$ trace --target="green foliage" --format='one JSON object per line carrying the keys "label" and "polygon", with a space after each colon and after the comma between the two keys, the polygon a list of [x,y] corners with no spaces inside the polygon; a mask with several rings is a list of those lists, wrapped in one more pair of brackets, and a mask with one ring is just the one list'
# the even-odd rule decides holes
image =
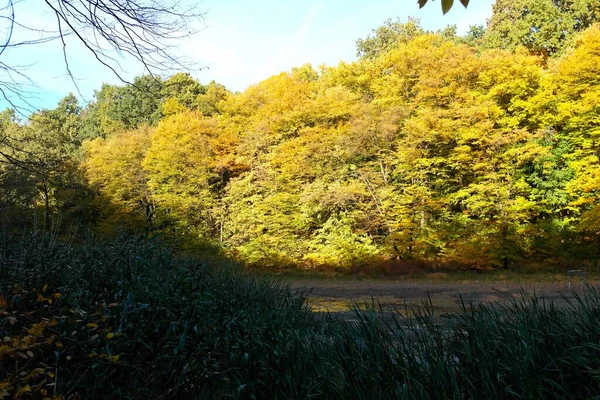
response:
{"label": "green foliage", "polygon": [[[0,181],[4,191],[2,196],[7,220],[11,219],[12,214],[18,214],[29,210],[36,214],[41,211],[41,225],[47,226],[51,217],[61,213],[69,219],[89,221],[91,193],[87,187],[78,164],[82,157],[80,149],[83,140],[80,119],[81,110],[73,94],[62,99],[55,110],[43,110],[31,115],[27,124],[20,124],[11,117],[4,119],[0,141],[0,155],[3,161],[0,165]],[[17,226],[28,222],[26,218],[16,222]]]}
{"label": "green foliage", "polygon": [[160,105],[161,93],[165,84],[160,78],[149,76],[135,77],[133,84],[118,88],[107,100],[106,109],[106,117],[123,129],[132,129],[144,124],[152,125],[157,123],[161,116],[160,109]]}
{"label": "green foliage", "polygon": [[496,48],[513,49],[519,46],[523,46],[533,53],[546,58],[561,53],[569,43],[569,39],[572,34],[584,30],[600,20],[600,4],[594,0],[497,0],[494,5],[493,15],[489,21],[485,38],[486,46]]}
{"label": "green foliage", "polygon": [[186,73],[178,73],[165,80],[152,76],[144,76],[136,77],[131,85],[121,86],[104,84],[101,89],[95,93],[95,100],[83,111],[81,133],[84,138],[89,139],[108,136],[120,131],[134,129],[144,125],[155,126],[163,116],[167,116],[175,112],[185,110],[199,110],[205,115],[212,115],[220,112],[219,103],[231,93],[223,86],[213,82],[205,86],[198,82]]}
{"label": "green foliage", "polygon": [[33,231],[2,239],[0,251],[0,396],[14,398],[107,398],[156,399],[175,398],[248,399],[259,398],[390,399],[461,398],[468,399],[516,397],[562,399],[600,396],[598,338],[599,333],[600,293],[592,286],[570,294],[559,304],[526,295],[508,302],[488,305],[462,302],[459,312],[439,317],[429,302],[420,307],[386,310],[372,302],[364,312],[356,305],[351,321],[309,311],[302,293],[292,293],[286,285],[246,275],[237,266],[212,256],[208,265],[200,259],[175,257],[157,238],[149,241],[123,236],[106,243],[96,237],[71,236],[65,241]]}
{"label": "green foliage", "polygon": [[192,109],[196,107],[198,97],[206,93],[206,88],[204,87],[198,82],[192,78],[189,74],[183,73],[179,73],[172,76],[164,82],[161,94],[161,97],[167,99],[172,98],[177,100],[181,104],[189,109]]}
{"label": "green foliage", "polygon": [[310,264],[317,265],[323,265],[337,267],[343,267],[367,264],[376,259],[378,252],[378,248],[372,242],[371,238],[367,235],[356,232],[356,227],[352,227],[354,220],[344,215],[339,216],[332,215],[315,234],[310,244],[311,252],[305,255],[304,260]]}
{"label": "green foliage", "polygon": [[421,28],[419,19],[409,18],[407,22],[403,23],[399,20],[395,22],[390,19],[386,20],[383,25],[373,31],[373,35],[363,39],[356,40],[357,55],[361,57],[372,58],[377,56],[395,47],[399,44],[408,42],[417,36],[422,35],[425,31]]}

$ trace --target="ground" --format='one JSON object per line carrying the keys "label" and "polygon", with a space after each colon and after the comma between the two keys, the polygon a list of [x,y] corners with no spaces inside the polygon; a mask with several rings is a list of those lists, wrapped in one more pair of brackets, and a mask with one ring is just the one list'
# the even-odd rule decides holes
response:
{"label": "ground", "polygon": [[345,313],[353,304],[366,305],[374,300],[385,307],[419,305],[430,298],[436,312],[443,313],[456,310],[462,297],[467,303],[471,300],[475,302],[501,302],[520,297],[523,291],[530,294],[534,293],[540,298],[561,302],[565,301],[563,296],[572,297],[572,290],[581,291],[586,282],[575,276],[571,278],[571,287],[569,287],[569,275],[537,278],[532,276],[520,281],[492,280],[484,278],[480,280],[471,279],[462,280],[447,278],[391,280],[375,279],[330,279],[321,277],[310,278],[282,276],[277,278],[290,284],[292,289],[307,292],[309,305],[317,312]]}

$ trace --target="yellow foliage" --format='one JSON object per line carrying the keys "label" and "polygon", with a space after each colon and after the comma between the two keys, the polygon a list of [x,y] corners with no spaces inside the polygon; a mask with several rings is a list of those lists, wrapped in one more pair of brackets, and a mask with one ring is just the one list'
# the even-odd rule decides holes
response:
{"label": "yellow foliage", "polygon": [[[591,221],[588,212],[600,199],[600,71],[600,26],[596,25],[580,35],[571,51],[547,65],[521,48],[512,51],[472,47],[449,35],[418,32],[358,61],[320,69],[307,65],[271,77],[238,94],[226,94],[214,84],[200,97],[192,90],[186,94],[185,106],[173,97],[163,101],[163,117],[156,128],[121,133],[90,143],[85,164],[88,178],[112,204],[128,214],[156,208],[156,218],[171,231],[215,241],[251,263],[350,265],[379,257],[387,260],[401,258],[463,264],[508,265],[509,261],[530,256],[531,232],[542,230],[553,221],[568,231],[582,214]],[[203,102],[205,113],[188,109]]]}
{"label": "yellow foliage", "polygon": [[169,116],[175,114],[184,112],[188,110],[185,106],[180,103],[177,99],[173,98],[168,98],[170,99],[165,100],[162,105],[162,109],[163,115],[168,117]]}

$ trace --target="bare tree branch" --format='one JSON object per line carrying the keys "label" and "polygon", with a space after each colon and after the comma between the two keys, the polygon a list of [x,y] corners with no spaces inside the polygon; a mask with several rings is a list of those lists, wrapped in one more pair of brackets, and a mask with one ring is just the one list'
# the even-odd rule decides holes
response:
{"label": "bare tree branch", "polygon": [[[128,83],[120,64],[119,59],[135,60],[148,75],[155,76],[165,75],[180,70],[188,70],[192,65],[176,56],[177,41],[197,33],[204,20],[197,3],[189,3],[185,0],[44,0],[43,3],[54,16],[54,21],[42,29],[27,26],[19,15],[16,4],[27,3],[27,0],[5,0],[6,4],[0,8],[0,31],[4,38],[0,43],[0,95],[15,109],[22,111],[30,106],[29,102],[23,101],[24,93],[19,90],[19,85],[32,83],[23,68],[12,65],[6,60],[5,50],[27,46],[33,46],[60,40],[66,74],[82,97],[69,61],[68,45],[79,43],[102,65],[106,67],[122,81]],[[15,38],[16,28],[38,36],[33,38]],[[20,105],[11,98],[16,98],[27,106]]]}
{"label": "bare tree branch", "polygon": [[12,0],[9,0],[8,9],[9,7],[10,13],[8,18],[9,22],[9,28],[6,40],[3,46],[0,47],[0,56],[2,55],[9,44],[10,44],[14,30],[15,21],[14,4]]}

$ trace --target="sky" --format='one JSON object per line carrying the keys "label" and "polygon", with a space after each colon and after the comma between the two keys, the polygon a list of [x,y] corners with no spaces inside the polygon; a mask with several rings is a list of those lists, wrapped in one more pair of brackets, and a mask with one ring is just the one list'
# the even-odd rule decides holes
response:
{"label": "sky", "polygon": [[[307,63],[316,67],[322,65],[335,66],[341,61],[351,62],[356,59],[355,41],[368,35],[388,18],[404,21],[410,16],[420,19],[422,27],[429,30],[442,29],[448,25],[456,25],[459,34],[464,34],[471,25],[484,24],[491,15],[493,0],[473,0],[466,10],[458,1],[447,15],[442,15],[440,0],[432,0],[420,10],[416,0],[288,0],[203,0],[198,6],[205,15],[205,21],[198,33],[177,43],[179,55],[193,62],[194,68],[189,72],[202,83],[217,81],[233,91],[240,91],[273,75]],[[67,38],[66,44],[69,66],[77,85],[67,76],[61,41],[54,41],[40,45],[8,49],[0,57],[0,61],[10,65],[21,65],[26,67],[23,71],[35,85],[27,88],[28,103],[35,108],[54,108],[59,99],[72,92],[84,103],[93,99],[94,90],[100,89],[102,83],[123,84],[110,70],[100,64],[73,38]],[[36,2],[25,0],[17,4],[16,19],[40,29],[54,27],[55,17]],[[144,72],[140,66],[128,59],[119,59],[120,71],[127,80]],[[37,37],[35,33],[21,31],[17,29],[14,34],[17,39]],[[0,99],[0,110],[9,105],[7,101]]]}

